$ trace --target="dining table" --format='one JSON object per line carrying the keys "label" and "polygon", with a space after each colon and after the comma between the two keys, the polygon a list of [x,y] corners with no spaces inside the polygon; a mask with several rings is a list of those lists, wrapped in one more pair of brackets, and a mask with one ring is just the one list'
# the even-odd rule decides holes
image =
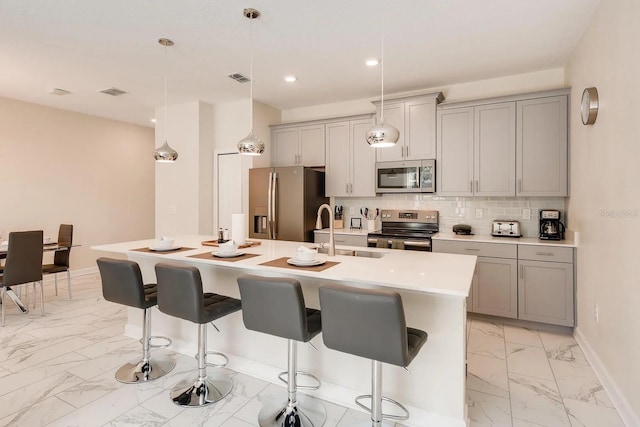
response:
{"label": "dining table", "polygon": [[[6,287],[6,295],[9,297],[22,313],[28,313],[28,307],[24,304],[20,298],[16,293],[11,287]],[[70,246],[59,245],[57,242],[52,242],[50,243],[43,243],[43,252],[48,252],[64,250],[68,250],[72,247],[80,246],[81,245],[74,244]],[[8,242],[0,242],[0,260],[6,259],[8,251]],[[2,303],[1,299],[0,303]]]}

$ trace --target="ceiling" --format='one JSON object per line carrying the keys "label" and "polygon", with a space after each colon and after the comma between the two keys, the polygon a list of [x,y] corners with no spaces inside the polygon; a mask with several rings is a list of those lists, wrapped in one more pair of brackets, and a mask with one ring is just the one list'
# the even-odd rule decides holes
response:
{"label": "ceiling", "polygon": [[[380,67],[365,67],[364,58],[380,57],[382,18],[384,12],[385,93],[390,94],[564,66],[587,26],[600,0],[400,0],[395,2],[378,0],[81,0],[0,0],[0,96],[150,126],[155,107],[164,105],[164,76],[168,78],[168,104],[200,100],[214,104],[249,98],[249,84],[240,84],[226,76],[234,72],[249,75],[250,21],[241,14],[245,7],[257,8],[263,15],[254,21],[254,99],[280,109],[284,109],[373,97],[380,95]],[[128,92],[115,98],[96,92],[113,86]],[[158,42],[159,37],[171,38],[176,44],[166,50]],[[62,97],[48,94],[54,87],[72,92]],[[293,84],[282,81],[284,75],[295,74],[299,80]]]}

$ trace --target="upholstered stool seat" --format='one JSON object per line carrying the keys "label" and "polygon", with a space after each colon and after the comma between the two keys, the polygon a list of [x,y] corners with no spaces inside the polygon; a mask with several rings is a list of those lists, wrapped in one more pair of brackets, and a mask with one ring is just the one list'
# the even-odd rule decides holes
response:
{"label": "upholstered stool seat", "polygon": [[[170,397],[176,405],[189,407],[198,407],[207,405],[217,402],[229,394],[233,386],[232,380],[227,376],[223,375],[213,379],[207,376],[207,367],[222,367],[226,365],[227,359],[223,353],[207,352],[207,333],[206,324],[241,309],[241,302],[237,299],[213,293],[204,293],[200,271],[195,267],[160,263],[155,266],[158,288],[158,307],[163,313],[198,324],[198,371],[196,379],[189,379],[178,384],[170,393]],[[224,359],[224,364],[207,364],[207,354],[216,354]]]}
{"label": "upholstered stool seat", "polygon": [[[390,291],[358,289],[348,287],[324,286],[319,289],[323,328],[323,341],[328,348],[366,358],[372,360],[372,395],[357,396],[356,404],[371,413],[371,422],[366,424],[377,427],[395,424],[383,424],[383,418],[398,420],[407,420],[410,414],[400,403],[382,396],[382,362],[406,368],[417,355],[427,340],[427,333],[422,330],[406,327],[402,298],[398,293]],[[382,414],[382,400],[393,403],[403,411],[402,415]],[[372,399],[370,408],[361,402],[365,399]]]}
{"label": "upholstered stool seat", "polygon": [[[282,373],[279,378],[287,384],[288,397],[286,402],[276,402],[264,405],[259,414],[258,419],[260,427],[318,427],[323,425],[326,419],[326,410],[320,403],[313,399],[297,395],[297,388],[316,389],[320,387],[319,381],[309,373],[297,371],[297,342],[308,342],[322,331],[322,317],[319,310],[306,308],[300,284],[297,280],[291,278],[263,277],[252,275],[239,276],[238,281],[242,302],[243,322],[248,329],[288,339],[288,368],[286,373]],[[309,386],[297,385],[297,375],[308,375],[316,380],[317,384]]]}
{"label": "upholstered stool seat", "polygon": [[102,282],[103,295],[105,300],[143,310],[143,332],[141,341],[143,349],[142,359],[138,362],[125,364],[117,370],[115,376],[118,381],[125,383],[134,383],[150,381],[162,377],[173,369],[176,361],[166,357],[151,359],[150,355],[151,341],[151,308],[157,304],[157,291],[156,284],[144,284],[139,265],[133,261],[107,258],[103,257],[97,260]]}

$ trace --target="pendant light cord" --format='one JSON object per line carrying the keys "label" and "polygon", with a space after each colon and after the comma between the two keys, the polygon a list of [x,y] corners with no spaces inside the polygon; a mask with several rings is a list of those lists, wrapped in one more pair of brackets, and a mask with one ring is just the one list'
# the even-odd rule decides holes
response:
{"label": "pendant light cord", "polygon": [[253,134],[253,19],[255,18],[251,18],[250,21],[250,124],[251,134]]}
{"label": "pendant light cord", "polygon": [[384,62],[385,64],[384,57],[384,14],[383,12],[381,22],[381,105],[380,122],[384,124]]}
{"label": "pendant light cord", "polygon": [[164,76],[164,102],[165,106],[164,111],[164,122],[165,138],[165,142],[167,141],[168,133],[167,110],[167,46],[165,43],[164,48],[164,67],[165,71]]}

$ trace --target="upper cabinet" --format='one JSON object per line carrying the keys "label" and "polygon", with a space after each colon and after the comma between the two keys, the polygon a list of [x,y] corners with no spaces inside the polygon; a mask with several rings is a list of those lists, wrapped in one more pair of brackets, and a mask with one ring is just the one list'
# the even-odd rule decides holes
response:
{"label": "upper cabinet", "polygon": [[371,117],[355,117],[350,120],[326,123],[326,151],[325,186],[326,196],[347,197],[375,197],[375,150],[366,143],[366,133],[373,124]]}
{"label": "upper cabinet", "polygon": [[567,196],[567,101],[569,89],[548,92],[458,103],[439,106],[437,116],[437,191],[440,196]]}
{"label": "upper cabinet", "polygon": [[[385,100],[384,105],[384,118],[385,122],[396,127],[400,132],[400,137],[396,145],[392,147],[377,149],[376,161],[388,161],[430,159],[436,158],[436,105],[444,99],[442,93],[433,94],[423,95],[404,98]],[[381,102],[376,100],[377,114],[380,115]]]}
{"label": "upper cabinet", "polygon": [[310,124],[308,125],[282,125],[272,126],[271,130],[272,134],[271,138],[273,150],[272,153],[272,166],[325,166],[325,124]]}

